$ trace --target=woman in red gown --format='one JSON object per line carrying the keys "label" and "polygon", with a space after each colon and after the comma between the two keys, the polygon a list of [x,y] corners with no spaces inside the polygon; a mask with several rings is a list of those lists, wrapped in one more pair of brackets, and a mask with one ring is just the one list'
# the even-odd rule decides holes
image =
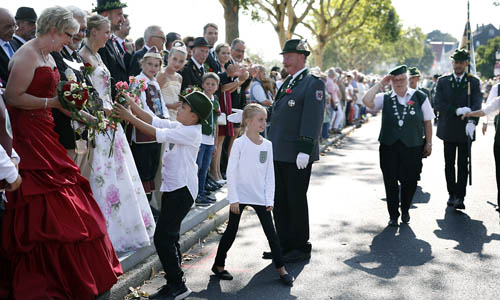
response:
{"label": "woman in red gown", "polygon": [[60,76],[49,52],[58,51],[71,42],[72,35],[78,31],[79,25],[68,10],[59,6],[45,9],[37,21],[37,38],[30,41],[17,51],[10,63],[10,75],[5,94],[9,109],[14,138],[13,145],[21,158],[19,169],[23,181],[20,189],[7,195],[6,211],[3,220],[0,243],[0,298],[26,299],[92,299],[98,294],[110,289],[123,271],[107,234],[105,219],[92,195],[89,183],[58,141],[58,136],[53,130],[54,124],[50,108],[61,108],[56,91]]}

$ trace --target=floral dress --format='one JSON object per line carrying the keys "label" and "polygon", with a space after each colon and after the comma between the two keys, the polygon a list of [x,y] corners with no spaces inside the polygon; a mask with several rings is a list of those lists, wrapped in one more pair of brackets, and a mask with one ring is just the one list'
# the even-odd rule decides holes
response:
{"label": "floral dress", "polygon": [[[111,141],[113,136],[113,130],[109,129],[106,134],[98,134],[95,138],[95,146],[92,163],[92,169],[90,177],[90,184],[95,197],[106,219],[108,233],[116,252],[124,252],[150,245],[155,229],[155,224],[149,203],[145,193],[128,143],[122,126],[118,124],[116,131],[112,155],[110,156]],[[104,109],[112,109],[110,74],[105,65],[101,64],[95,68],[91,75],[94,86],[103,100]]]}

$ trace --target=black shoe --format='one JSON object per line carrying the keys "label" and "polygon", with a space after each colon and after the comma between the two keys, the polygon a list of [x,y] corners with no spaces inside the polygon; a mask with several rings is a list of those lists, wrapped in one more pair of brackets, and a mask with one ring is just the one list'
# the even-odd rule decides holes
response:
{"label": "black shoe", "polygon": [[292,275],[288,274],[284,274],[286,275],[280,275],[280,279],[283,284],[287,286],[293,286],[293,283],[295,279]]}
{"label": "black shoe", "polygon": [[206,199],[202,198],[198,197],[200,198],[197,198],[195,202],[196,206],[200,206],[205,207],[211,205],[211,203]]}
{"label": "black shoe", "polygon": [[211,192],[213,192],[217,190],[217,188],[212,185],[211,185],[207,183],[205,186],[205,190]]}
{"label": "black shoe", "polygon": [[455,209],[465,209],[464,200],[463,198],[457,198],[455,203],[454,206]]}
{"label": "black shoe", "polygon": [[221,271],[218,270],[214,264],[211,269],[212,271],[216,276],[217,277],[222,280],[232,280],[233,278],[233,277],[227,270]]}
{"label": "black shoe", "polygon": [[454,206],[456,201],[455,197],[452,195],[450,195],[448,200],[447,202],[447,206]]}
{"label": "black shoe", "polygon": [[293,250],[283,255],[283,262],[286,263],[294,263],[308,260],[309,258],[310,260],[310,253],[304,253],[303,251],[297,250]]}
{"label": "black shoe", "polygon": [[155,293],[148,296],[149,299],[161,299],[168,296],[169,293],[172,287],[172,285],[168,284],[164,285]]}
{"label": "black shoe", "polygon": [[401,218],[402,222],[406,224],[407,222],[408,224],[410,220],[410,216],[408,212],[407,213],[403,213]]}
{"label": "black shoe", "polygon": [[394,227],[398,227],[398,221],[394,219],[390,219],[389,223],[388,221],[388,226]]}
{"label": "black shoe", "polygon": [[[165,294],[161,296],[165,299],[179,300],[184,299],[192,292],[185,284],[186,283],[182,282],[180,283],[172,284],[170,288],[168,290],[166,294]],[[149,295],[149,299],[161,299],[161,297],[159,298],[152,298]]]}
{"label": "black shoe", "polygon": [[272,253],[270,252],[264,251],[262,257],[264,259],[272,259],[273,257],[272,258]]}
{"label": "black shoe", "polygon": [[212,195],[207,195],[206,198],[209,202],[213,203],[217,201],[216,197]]}

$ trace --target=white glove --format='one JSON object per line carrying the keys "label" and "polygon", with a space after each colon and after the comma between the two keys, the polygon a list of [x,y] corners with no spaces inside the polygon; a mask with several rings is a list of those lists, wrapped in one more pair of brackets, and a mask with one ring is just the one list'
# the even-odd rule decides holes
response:
{"label": "white glove", "polygon": [[311,157],[307,154],[301,152],[299,153],[298,153],[296,161],[297,168],[300,170],[301,169],[305,169],[307,166],[309,162],[309,157]]}
{"label": "white glove", "polygon": [[466,124],[466,129],[465,127],[466,135],[472,139],[473,139],[475,131],[476,125],[474,123],[470,122]]}
{"label": "white glove", "polygon": [[471,112],[471,109],[468,107],[459,107],[461,108],[457,108],[456,113],[457,116],[460,116],[465,114]]}

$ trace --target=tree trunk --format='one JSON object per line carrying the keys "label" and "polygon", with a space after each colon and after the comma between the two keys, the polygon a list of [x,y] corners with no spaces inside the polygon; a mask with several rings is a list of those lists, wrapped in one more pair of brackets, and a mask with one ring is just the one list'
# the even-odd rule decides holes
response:
{"label": "tree trunk", "polygon": [[321,70],[323,70],[323,58],[326,46],[326,42],[319,40],[317,45],[316,48],[313,49],[313,52],[315,56],[315,62],[316,66],[320,67]]}
{"label": "tree trunk", "polygon": [[225,38],[227,43],[230,44],[234,39],[239,37],[239,0],[219,0],[224,9],[225,28],[226,36]]}

